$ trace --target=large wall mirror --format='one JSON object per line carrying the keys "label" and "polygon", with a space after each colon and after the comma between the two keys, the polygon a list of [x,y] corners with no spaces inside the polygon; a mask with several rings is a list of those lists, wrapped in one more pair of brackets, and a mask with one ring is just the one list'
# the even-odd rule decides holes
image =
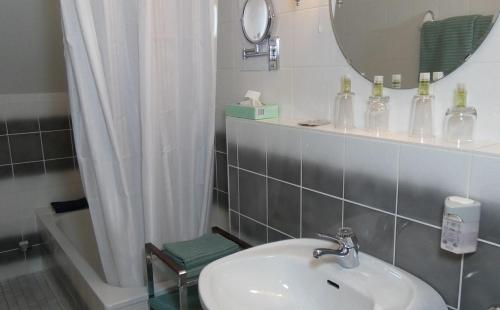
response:
{"label": "large wall mirror", "polygon": [[[330,0],[333,29],[340,47],[349,63],[361,74],[371,81],[374,75],[384,75],[384,86],[394,88],[414,88],[418,86],[418,77],[420,72],[430,72],[436,80],[444,77],[462,65],[486,38],[497,18],[500,7],[500,0],[335,0]],[[393,75],[397,80],[397,76],[401,76],[401,83],[393,82]]]}

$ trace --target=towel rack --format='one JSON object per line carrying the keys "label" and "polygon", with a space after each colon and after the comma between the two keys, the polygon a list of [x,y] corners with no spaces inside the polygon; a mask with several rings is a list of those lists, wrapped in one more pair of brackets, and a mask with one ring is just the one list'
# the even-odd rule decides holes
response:
{"label": "towel rack", "polygon": [[435,15],[433,11],[431,10],[429,10],[425,12],[424,15],[422,22],[422,24],[426,23],[427,22],[434,22],[435,20]]}

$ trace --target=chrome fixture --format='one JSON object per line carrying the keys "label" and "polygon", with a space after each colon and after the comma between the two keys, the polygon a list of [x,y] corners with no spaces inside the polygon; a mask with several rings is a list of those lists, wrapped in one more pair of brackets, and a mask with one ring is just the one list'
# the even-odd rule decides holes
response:
{"label": "chrome fixture", "polygon": [[359,266],[359,258],[358,254],[359,250],[359,246],[357,238],[352,229],[348,227],[343,227],[338,230],[335,236],[324,234],[318,234],[317,236],[321,239],[334,242],[338,245],[338,249],[322,248],[318,248],[313,251],[313,256],[317,259],[324,255],[333,255],[337,257],[337,261],[342,267],[347,268],[354,268]]}
{"label": "chrome fixture", "polygon": [[241,24],[243,33],[248,42],[252,43],[256,47],[250,48],[244,48],[242,52],[242,56],[244,60],[249,58],[256,57],[267,56],[269,64],[267,69],[271,70],[279,70],[280,41],[278,37],[272,37],[271,33],[273,26],[273,20],[275,16],[273,7],[270,0],[246,0],[241,19]]}
{"label": "chrome fixture", "polygon": [[429,10],[424,13],[424,14],[422,22],[422,25],[427,22],[434,22],[436,20],[435,13],[431,10]]}
{"label": "chrome fixture", "polygon": [[251,58],[253,57],[268,56],[269,63],[268,67],[269,71],[278,70],[279,66],[280,44],[279,46],[280,39],[277,37],[271,37],[273,38],[268,38],[266,43],[262,44],[256,44],[255,48],[251,48],[243,49],[243,59]]}
{"label": "chrome fixture", "polygon": [[301,0],[294,0],[296,1],[296,5],[297,7],[300,6],[301,2]]}

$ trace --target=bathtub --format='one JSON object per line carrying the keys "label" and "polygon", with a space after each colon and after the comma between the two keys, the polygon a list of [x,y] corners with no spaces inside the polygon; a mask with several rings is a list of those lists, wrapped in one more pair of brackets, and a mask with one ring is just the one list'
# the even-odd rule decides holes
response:
{"label": "bathtub", "polygon": [[71,295],[72,303],[83,309],[99,310],[103,309],[148,310],[148,297],[146,287],[128,288],[123,288],[107,284],[104,280],[102,267],[97,249],[97,245],[94,235],[89,210],[83,210],[60,214],[55,214],[51,208],[41,208],[36,211],[37,219],[44,244],[48,254],[46,256],[49,268],[58,280],[59,286],[63,286],[67,294]]}

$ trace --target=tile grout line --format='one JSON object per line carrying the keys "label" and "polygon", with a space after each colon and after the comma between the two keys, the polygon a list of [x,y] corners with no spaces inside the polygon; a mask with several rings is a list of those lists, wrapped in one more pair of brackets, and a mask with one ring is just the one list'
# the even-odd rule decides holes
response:
{"label": "tile grout line", "polygon": [[300,179],[299,200],[299,237],[302,238],[303,236],[303,136],[302,132],[299,133],[300,161]]}
{"label": "tile grout line", "polygon": [[218,200],[218,205],[219,203],[219,194],[222,193],[226,194],[227,198],[228,212],[228,226],[230,233],[231,231],[231,222],[230,209],[231,211],[229,195],[230,187],[230,173],[228,163],[229,165],[229,159],[227,153],[225,154],[226,160],[225,164],[226,172],[226,180],[227,192],[222,191],[217,188],[216,188]]}
{"label": "tile grout line", "polygon": [[47,173],[45,159],[44,149],[43,144],[43,139],[41,129],[40,121],[38,117],[37,116],[37,120],[39,132],[38,132],[40,139],[41,151],[43,163],[43,168],[45,176]]}
{"label": "tile grout line", "polygon": [[499,244],[489,241],[479,238],[478,241],[489,245],[491,246],[498,247],[500,248],[500,244]]}
{"label": "tile grout line", "polygon": [[286,233],[282,231],[271,226],[265,224],[244,214],[242,213],[237,212],[240,216],[254,222],[263,226],[269,229],[271,229],[282,234],[294,239],[298,239],[297,238]]}
{"label": "tile grout line", "polygon": [[341,214],[341,227],[344,227],[345,207],[345,186],[346,168],[346,164],[347,158],[346,154],[347,150],[347,140],[345,136],[343,136],[343,145],[342,162],[343,160],[342,167],[342,187]]}
{"label": "tile grout line", "polygon": [[[240,195],[240,175],[238,167],[237,169],[238,191],[238,235],[240,239],[241,237],[241,217],[240,210],[241,212]],[[239,168],[240,163],[239,162],[239,127],[236,127],[236,163]],[[227,124],[226,127],[227,129]]]}
{"label": "tile grout line", "polygon": [[472,172],[473,157],[474,156],[470,155],[468,161],[467,169],[466,182],[466,197],[469,198],[470,198],[470,196]]}
{"label": "tile grout line", "polygon": [[402,146],[398,145],[397,157],[396,178],[396,182],[395,211],[394,222],[393,243],[393,264],[395,267],[396,263],[396,247],[397,241],[396,243],[397,237],[397,224],[398,216],[397,218],[398,211],[399,189],[400,168],[401,158],[401,147]]}
{"label": "tile grout line", "polygon": [[[320,191],[316,190],[306,187],[302,186],[302,187],[304,190],[319,194],[328,197],[333,198],[338,200],[343,201],[344,199],[338,196],[337,196],[330,194],[324,193]],[[289,184],[292,185],[294,184]],[[280,181],[279,179],[278,181]]]}
{"label": "tile grout line", "polygon": [[268,172],[268,139],[267,134],[264,139],[265,159],[265,172],[266,176],[265,180],[266,186],[265,192],[266,191],[265,195],[266,199],[266,243],[269,243],[269,191]]}
{"label": "tile grout line", "polygon": [[58,160],[73,159],[77,157],[71,156],[67,157],[61,157],[48,159],[42,160],[29,161],[10,163],[12,164],[6,164],[0,165],[0,167],[11,166],[34,163],[49,162]]}
{"label": "tile grout line", "polygon": [[[46,133],[61,132],[66,131],[70,131],[73,129],[69,128],[65,128],[65,129],[44,130],[35,131],[21,132],[11,133],[7,133],[3,135],[0,135],[1,136],[9,136],[26,135],[31,134]],[[39,127],[40,129],[40,126]]]}
{"label": "tile grout line", "polygon": [[[11,175],[13,179],[15,177],[14,172],[14,166],[13,162],[12,151],[10,143],[11,143],[10,140],[9,136],[7,134],[7,141],[9,153],[9,156],[11,168]],[[7,123],[5,121],[5,125],[7,132],[8,130]]]}
{"label": "tile grout line", "polygon": [[[226,155],[227,157],[227,182],[228,186],[227,193],[226,193],[228,197],[228,216],[229,224],[228,222],[229,231],[231,234],[233,229],[232,226],[232,216],[231,209],[232,211],[230,192],[231,189],[230,184],[230,175],[229,160],[229,156],[228,151]],[[225,142],[226,150],[228,150],[228,141],[227,136],[225,136]],[[225,124],[224,124],[226,128],[227,126],[226,122],[228,121],[224,120]],[[216,146],[214,146],[214,147],[217,152]],[[225,135],[227,135],[226,131]],[[218,190],[217,187],[216,190]]]}
{"label": "tile grout line", "polygon": [[214,176],[213,180],[215,181],[215,186],[217,189],[219,185],[218,174],[218,170],[217,157],[217,153],[215,152],[213,152],[214,158]]}
{"label": "tile grout line", "polygon": [[286,233],[271,226],[268,226],[267,225],[268,229],[273,230],[288,237],[293,239],[297,239],[297,238]]}
{"label": "tile grout line", "polygon": [[[460,310],[461,306],[462,295],[463,279],[464,263],[465,259],[465,255],[463,253],[461,256],[460,263],[459,284],[458,291],[457,306],[457,310]],[[472,173],[472,169],[473,155],[469,155],[468,158],[467,164],[466,185],[466,197],[470,199],[470,189]]]}
{"label": "tile grout line", "polygon": [[465,255],[463,253],[461,256],[460,269],[459,280],[458,295],[457,306],[457,310],[460,310],[461,304],[463,280],[463,276],[464,264]]}
{"label": "tile grout line", "polygon": [[73,164],[75,170],[77,168],[76,149],[76,143],[74,139],[74,135],[73,124],[71,117],[71,114],[69,114],[68,117],[68,121],[70,125],[70,132],[71,148],[71,152],[73,156]]}
{"label": "tile grout line", "polygon": [[[276,181],[283,183],[299,188],[301,188],[301,186],[290,182],[286,181],[273,177],[261,173],[255,172],[244,168],[233,166],[235,165],[229,165],[230,167],[238,169],[243,171],[249,173],[256,175]],[[266,167],[267,165],[267,154],[266,156]]]}
{"label": "tile grout line", "polygon": [[214,187],[213,190],[215,190],[215,191],[223,193],[228,195],[228,192],[221,190],[216,187]]}

